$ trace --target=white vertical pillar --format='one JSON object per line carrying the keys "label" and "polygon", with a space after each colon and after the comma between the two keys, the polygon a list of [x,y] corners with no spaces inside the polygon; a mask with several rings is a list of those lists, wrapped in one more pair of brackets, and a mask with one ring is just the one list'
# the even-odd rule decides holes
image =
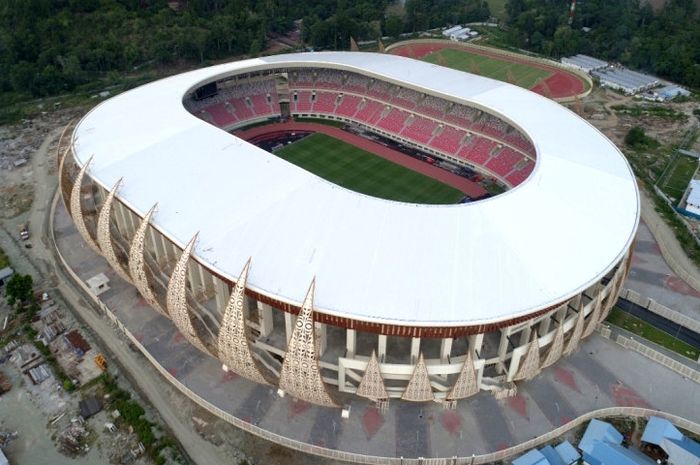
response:
{"label": "white vertical pillar", "polygon": [[230,296],[230,292],[228,286],[225,282],[218,278],[212,275],[212,279],[214,282],[215,288],[215,292],[217,308],[219,314],[223,315],[225,309],[228,303]]}
{"label": "white vertical pillar", "polygon": [[197,269],[198,265],[195,261],[191,260],[190,259],[188,267],[188,276],[193,296],[198,299],[202,292],[202,284],[199,273]]}
{"label": "white vertical pillar", "polygon": [[380,334],[379,336],[378,334],[378,340],[377,355],[379,359],[380,362],[384,362],[385,356],[386,358],[387,342],[387,336],[385,335]]}
{"label": "white vertical pillar", "polygon": [[270,335],[274,327],[272,312],[272,307],[269,305],[258,301],[257,306],[259,318],[260,331],[262,336],[266,337]]}
{"label": "white vertical pillar", "polygon": [[469,346],[469,350],[471,350],[473,355],[476,360],[476,353],[481,355],[484,336],[483,332],[478,334],[470,335],[468,339]]}
{"label": "white vertical pillar", "polygon": [[530,337],[532,330],[532,326],[529,324],[521,331],[519,343],[518,345],[521,346],[529,343],[530,341]]}
{"label": "white vertical pillar", "polygon": [[453,342],[453,338],[443,338],[441,341],[440,353],[440,357],[441,363],[447,363],[448,358],[451,354],[451,351]]}
{"label": "white vertical pillar", "polygon": [[412,337],[411,340],[411,349],[410,353],[411,357],[411,363],[413,364],[418,359],[420,351],[420,344],[421,340],[420,338]]}
{"label": "white vertical pillar", "polygon": [[208,297],[210,297],[213,290],[213,282],[208,277],[209,273],[200,263],[195,261],[199,274],[199,278],[202,285],[202,292]]}
{"label": "white vertical pillar", "polygon": [[501,336],[499,345],[498,356],[501,361],[503,361],[508,348],[508,337],[510,334],[510,327],[506,327],[501,329]]}
{"label": "white vertical pillar", "polygon": [[346,329],[346,358],[354,358],[355,353],[356,349],[356,331],[353,329]]}
{"label": "white vertical pillar", "polygon": [[327,328],[325,324],[321,323],[315,323],[315,330],[316,340],[318,343],[318,347],[319,351],[318,353],[319,357],[323,355],[327,347]]}
{"label": "white vertical pillar", "polygon": [[556,314],[556,311],[546,316],[539,324],[539,329],[538,334],[543,335],[547,334],[549,332],[551,320],[552,316]]}
{"label": "white vertical pillar", "polygon": [[284,312],[285,320],[285,328],[287,344],[291,339],[294,328],[296,320],[296,316],[288,312]]}

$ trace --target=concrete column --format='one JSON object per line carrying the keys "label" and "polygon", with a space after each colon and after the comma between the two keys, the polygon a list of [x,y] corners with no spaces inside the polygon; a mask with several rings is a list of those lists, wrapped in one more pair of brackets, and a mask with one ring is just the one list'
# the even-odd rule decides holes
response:
{"label": "concrete column", "polygon": [[381,364],[381,362],[383,362],[386,356],[387,344],[387,336],[385,335],[381,335],[381,333],[378,337],[377,356]]}
{"label": "concrete column", "polygon": [[113,208],[114,212],[114,216],[118,231],[124,240],[126,240],[130,234],[124,213],[124,209],[121,203],[115,200]]}
{"label": "concrete column", "polygon": [[551,321],[552,316],[556,314],[556,311],[544,318],[539,324],[539,329],[538,333],[542,335],[546,334],[549,332]]}
{"label": "concrete column", "polygon": [[468,337],[469,348],[476,359],[476,353],[481,355],[484,336],[483,332],[478,334],[472,335]]}
{"label": "concrete column", "polygon": [[445,338],[441,340],[440,355],[441,363],[447,363],[448,358],[451,354],[452,345],[453,341],[453,338]]}
{"label": "concrete column", "polygon": [[196,297],[194,298],[199,298],[202,292],[202,283],[198,269],[198,264],[191,259],[188,266],[188,276],[192,293]]}
{"label": "concrete column", "polygon": [[411,340],[411,363],[413,364],[418,359],[420,352],[420,344],[421,340],[420,338],[412,337]]}
{"label": "concrete column", "polygon": [[294,328],[296,320],[296,316],[288,312],[284,312],[285,320],[285,328],[287,344],[291,339]]}
{"label": "concrete column", "polygon": [[315,323],[315,329],[316,341],[318,341],[318,355],[319,357],[324,354],[327,347],[327,334],[326,325],[322,323]]}
{"label": "concrete column", "polygon": [[197,266],[200,280],[202,284],[204,294],[208,297],[211,296],[213,291],[214,291],[213,284],[212,280],[207,278],[210,274],[200,263],[196,262]]}
{"label": "concrete column", "polygon": [[219,314],[222,315],[228,303],[230,296],[230,292],[228,286],[225,282],[218,278],[212,275],[212,279],[214,280],[215,290],[215,294],[217,309]]}
{"label": "concrete column", "polygon": [[153,228],[150,228],[150,240],[154,255],[159,266],[163,266],[167,260],[167,257],[164,250],[161,238],[161,234]]}
{"label": "concrete column", "polygon": [[270,335],[274,327],[273,317],[272,312],[272,307],[269,305],[258,301],[257,306],[259,318],[260,331],[262,336],[266,337]]}
{"label": "concrete column", "polygon": [[346,329],[346,357],[353,358],[355,354],[356,348],[356,331],[353,329]]}
{"label": "concrete column", "polygon": [[530,340],[530,338],[532,330],[532,326],[529,325],[522,329],[520,336],[518,345],[521,346],[527,344]]}
{"label": "concrete column", "polygon": [[510,327],[506,327],[501,329],[501,335],[498,352],[498,358],[503,361],[508,348],[508,337],[510,334]]}

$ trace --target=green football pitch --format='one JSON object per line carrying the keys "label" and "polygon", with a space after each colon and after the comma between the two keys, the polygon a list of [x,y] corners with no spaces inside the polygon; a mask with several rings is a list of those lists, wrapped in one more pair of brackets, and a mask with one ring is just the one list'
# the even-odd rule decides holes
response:
{"label": "green football pitch", "polygon": [[321,133],[315,133],[274,152],[276,155],[339,186],[361,193],[384,199],[413,203],[436,204],[455,204],[465,197],[462,192],[439,181],[399,165],[345,142]]}
{"label": "green football pitch", "polygon": [[552,73],[536,67],[523,64],[506,61],[468,52],[469,51],[447,48],[428,54],[423,60],[455,69],[476,74],[511,83],[530,90],[539,82],[549,77]]}

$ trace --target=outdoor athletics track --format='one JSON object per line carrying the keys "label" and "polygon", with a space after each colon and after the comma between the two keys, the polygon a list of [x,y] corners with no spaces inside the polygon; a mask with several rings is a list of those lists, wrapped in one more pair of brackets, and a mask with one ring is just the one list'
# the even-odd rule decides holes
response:
{"label": "outdoor athletics track", "polygon": [[276,123],[255,127],[248,130],[235,131],[234,134],[244,140],[250,140],[267,134],[300,131],[305,131],[325,134],[353,145],[402,166],[442,182],[461,191],[470,198],[478,198],[488,193],[485,189],[478,184],[462,177],[407,155],[378,143],[335,127],[317,123],[290,122]]}
{"label": "outdoor athletics track", "polygon": [[400,45],[391,49],[389,53],[411,58],[421,59],[430,54],[445,49],[455,49],[505,62],[517,63],[551,72],[550,76],[530,89],[542,95],[555,99],[571,97],[581,94],[586,90],[583,81],[575,75],[559,68],[524,58],[519,58],[503,54],[496,51],[492,52],[474,47],[466,47],[460,44],[448,43],[411,43],[413,44]]}

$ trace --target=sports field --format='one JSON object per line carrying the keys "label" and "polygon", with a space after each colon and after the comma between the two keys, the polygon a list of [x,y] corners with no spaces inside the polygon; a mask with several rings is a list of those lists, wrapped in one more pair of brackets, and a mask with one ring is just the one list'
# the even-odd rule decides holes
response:
{"label": "sports field", "polygon": [[671,198],[675,201],[679,201],[683,195],[698,166],[698,160],[692,157],[679,154],[675,154],[669,163],[658,182],[659,188]]}
{"label": "sports field", "polygon": [[480,75],[511,83],[527,89],[534,88],[539,82],[549,78],[553,74],[546,70],[520,63],[499,60],[486,56],[469,53],[463,50],[444,48],[427,55],[423,60],[455,69]]}
{"label": "sports field", "polygon": [[566,70],[523,55],[513,55],[494,48],[476,47],[447,40],[412,40],[405,43],[394,44],[388,53],[422,60],[467,72],[484,76],[514,84],[551,98],[558,99],[570,98],[584,93],[589,87],[589,83],[574,73]]}
{"label": "sports field", "polygon": [[458,190],[439,181],[404,167],[347,143],[324,134],[316,133],[274,152],[280,157],[304,169],[338,185],[354,191],[384,199],[413,203],[436,204],[455,204],[466,196]]}

